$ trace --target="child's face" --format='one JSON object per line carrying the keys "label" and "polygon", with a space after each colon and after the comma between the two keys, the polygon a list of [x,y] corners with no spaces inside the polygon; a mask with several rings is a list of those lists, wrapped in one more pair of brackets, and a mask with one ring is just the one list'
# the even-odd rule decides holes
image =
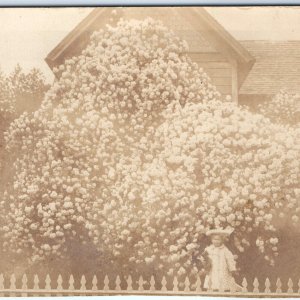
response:
{"label": "child's face", "polygon": [[212,244],[217,247],[220,247],[223,243],[223,238],[219,235],[213,235],[211,238]]}

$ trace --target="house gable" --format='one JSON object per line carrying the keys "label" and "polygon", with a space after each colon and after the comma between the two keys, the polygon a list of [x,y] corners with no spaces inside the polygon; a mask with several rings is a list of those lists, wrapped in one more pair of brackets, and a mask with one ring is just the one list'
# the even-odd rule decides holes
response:
{"label": "house gable", "polygon": [[97,8],[72,30],[47,56],[46,61],[51,68],[63,63],[65,59],[69,58],[80,53],[88,42],[92,32],[104,27],[106,23],[115,24],[121,17],[125,19],[143,19],[150,17],[160,20],[180,37],[187,41],[189,45],[189,54],[208,74],[212,79],[213,83],[223,95],[231,94],[237,102],[238,89],[247,75],[253,64],[254,60],[247,50],[230,35],[214,18],[209,15],[204,8],[198,7],[141,7],[111,8]]}

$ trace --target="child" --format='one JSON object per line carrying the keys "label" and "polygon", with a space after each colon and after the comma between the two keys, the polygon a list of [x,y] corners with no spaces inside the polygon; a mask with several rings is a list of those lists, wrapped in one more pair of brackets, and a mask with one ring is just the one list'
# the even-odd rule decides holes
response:
{"label": "child", "polygon": [[224,239],[231,234],[232,231],[228,230],[220,229],[215,229],[207,232],[206,235],[211,237],[212,244],[205,249],[203,256],[203,261],[207,262],[207,258],[209,259],[210,270],[208,270],[205,279],[204,284],[204,288],[208,290],[223,291],[241,291],[241,287],[235,282],[233,275],[236,271],[236,266],[235,261],[233,255],[229,249],[224,245]]}

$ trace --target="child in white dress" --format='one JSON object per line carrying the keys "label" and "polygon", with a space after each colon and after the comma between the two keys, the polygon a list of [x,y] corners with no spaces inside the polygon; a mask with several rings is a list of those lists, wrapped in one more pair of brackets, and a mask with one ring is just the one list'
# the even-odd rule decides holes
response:
{"label": "child in white dress", "polygon": [[215,229],[207,232],[207,235],[211,237],[212,244],[206,248],[205,247],[204,255],[209,259],[210,269],[207,274],[204,283],[204,288],[208,290],[219,291],[240,291],[241,287],[235,282],[233,275],[236,271],[236,264],[232,253],[224,244],[224,240],[226,236],[229,236],[232,231],[221,229]]}

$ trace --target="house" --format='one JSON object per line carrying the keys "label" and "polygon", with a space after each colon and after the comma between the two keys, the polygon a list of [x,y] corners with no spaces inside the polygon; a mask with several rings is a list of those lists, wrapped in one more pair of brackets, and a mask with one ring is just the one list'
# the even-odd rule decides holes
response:
{"label": "house", "polygon": [[[300,86],[299,78],[293,74],[299,74],[300,62],[298,51],[300,43],[296,42],[291,46],[289,42],[278,44],[265,41],[238,41],[227,31],[202,7],[134,7],[118,8],[105,7],[96,8],[63,39],[48,55],[45,59],[50,68],[60,65],[64,60],[80,53],[85,47],[92,32],[104,27],[107,23],[114,24],[119,18],[128,19],[142,19],[149,17],[160,20],[176,34],[188,42],[190,48],[188,53],[194,61],[198,63],[208,74],[219,91],[224,95],[230,94],[233,100],[240,103],[249,103],[254,104],[259,101],[266,99],[271,95],[277,93],[280,86],[289,88],[292,84],[295,90]],[[286,55],[290,45],[293,49],[293,55],[298,57],[299,64],[296,70],[290,55]],[[278,60],[278,52],[282,60]],[[283,80],[283,74],[288,76]]]}

